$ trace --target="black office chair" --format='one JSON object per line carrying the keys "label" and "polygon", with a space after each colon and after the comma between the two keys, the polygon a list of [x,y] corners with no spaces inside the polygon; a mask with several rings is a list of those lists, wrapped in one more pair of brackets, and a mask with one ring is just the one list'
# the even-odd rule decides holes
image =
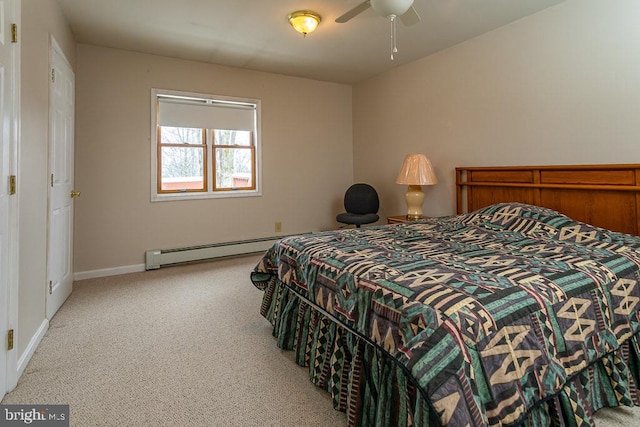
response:
{"label": "black office chair", "polygon": [[336,218],[337,221],[344,224],[355,225],[358,229],[363,224],[368,224],[378,221],[379,217],[377,213],[379,209],[379,200],[377,192],[371,185],[363,183],[357,183],[348,188],[344,197],[344,205],[346,212],[338,214]]}

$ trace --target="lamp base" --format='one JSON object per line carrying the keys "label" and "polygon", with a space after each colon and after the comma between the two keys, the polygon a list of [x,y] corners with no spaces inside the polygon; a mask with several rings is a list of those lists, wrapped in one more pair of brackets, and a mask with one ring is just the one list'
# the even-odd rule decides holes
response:
{"label": "lamp base", "polygon": [[405,197],[407,205],[407,219],[411,220],[415,220],[423,218],[422,206],[424,201],[424,194],[420,185],[409,185]]}

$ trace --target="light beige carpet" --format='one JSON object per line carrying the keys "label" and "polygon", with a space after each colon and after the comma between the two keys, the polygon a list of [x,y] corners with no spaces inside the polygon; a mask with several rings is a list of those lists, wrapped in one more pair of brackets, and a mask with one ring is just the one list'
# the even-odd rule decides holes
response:
{"label": "light beige carpet", "polygon": [[26,369],[15,390],[6,396],[2,403],[51,403],[70,404],[71,426],[343,426],[347,423],[344,414],[334,411],[328,394],[310,383],[307,371],[294,363],[290,353],[277,348],[268,322],[258,314],[262,293],[250,283],[249,274],[259,257],[253,256],[76,282],[71,296],[52,320],[50,328]]}
{"label": "light beige carpet", "polygon": [[[277,349],[269,323],[259,315],[262,293],[250,284],[249,273],[259,259],[259,255],[76,282],[73,293],[51,322],[50,327],[16,387],[1,403],[70,404],[71,426],[305,426],[312,427],[347,426],[344,414],[333,410],[329,395],[309,382],[307,369],[296,366],[290,353]],[[621,408],[598,413],[598,426],[625,427],[640,425],[640,408]]]}

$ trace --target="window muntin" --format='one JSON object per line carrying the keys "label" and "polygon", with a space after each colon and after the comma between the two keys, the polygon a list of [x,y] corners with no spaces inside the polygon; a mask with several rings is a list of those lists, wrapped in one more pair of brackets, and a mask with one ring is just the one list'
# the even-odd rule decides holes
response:
{"label": "window muntin", "polygon": [[152,89],[152,128],[154,132],[152,156],[152,201],[197,198],[251,196],[260,195],[260,155],[259,132],[260,102],[256,100],[234,98]]}

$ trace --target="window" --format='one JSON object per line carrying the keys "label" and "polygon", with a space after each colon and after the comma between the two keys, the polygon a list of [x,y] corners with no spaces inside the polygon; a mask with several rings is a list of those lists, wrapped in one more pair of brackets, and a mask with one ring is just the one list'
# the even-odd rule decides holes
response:
{"label": "window", "polygon": [[187,93],[153,89],[152,94],[152,201],[165,200],[249,196],[260,195],[259,117],[260,103],[256,100]]}
{"label": "window", "polygon": [[252,166],[255,162],[255,150],[253,145],[251,132],[231,130],[216,129],[213,131],[214,163],[215,167],[214,190],[220,191],[238,189],[253,189],[255,184],[255,179]]}

